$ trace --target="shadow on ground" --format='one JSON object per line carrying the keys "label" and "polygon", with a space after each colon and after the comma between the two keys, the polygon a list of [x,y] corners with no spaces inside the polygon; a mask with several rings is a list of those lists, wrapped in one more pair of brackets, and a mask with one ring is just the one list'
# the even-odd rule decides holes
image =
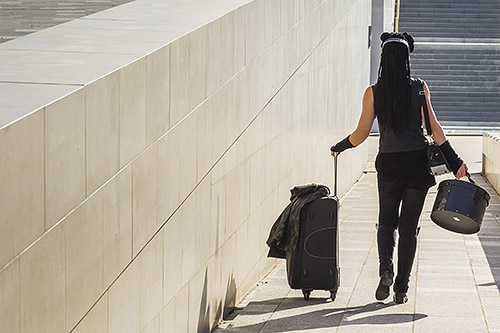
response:
{"label": "shadow on ground", "polygon": [[362,306],[346,307],[334,307],[326,309],[314,310],[308,310],[308,308],[316,307],[326,303],[324,299],[310,299],[306,304],[302,298],[288,298],[284,299],[274,299],[258,302],[251,302],[237,315],[250,317],[275,312],[270,320],[234,327],[229,326],[225,331],[230,332],[287,332],[292,331],[328,328],[341,326],[385,325],[410,323],[427,317],[427,314],[397,313],[376,313],[388,307],[400,306],[393,303],[386,304],[377,302],[367,304]]}

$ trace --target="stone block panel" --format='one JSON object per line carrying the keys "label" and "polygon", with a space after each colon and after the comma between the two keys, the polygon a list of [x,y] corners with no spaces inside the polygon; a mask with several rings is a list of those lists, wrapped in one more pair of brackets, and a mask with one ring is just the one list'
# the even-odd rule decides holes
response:
{"label": "stone block panel", "polygon": [[59,224],[47,233],[20,256],[20,306],[21,332],[66,332],[65,322],[66,314],[65,293],[66,279],[65,268],[66,264],[65,259],[65,224]]}
{"label": "stone block panel", "polygon": [[127,167],[119,173],[102,188],[102,211],[103,227],[102,231],[103,249],[103,286],[106,290],[132,259],[132,167]]}
{"label": "stone block panel", "polygon": [[119,131],[120,135],[120,168],[128,163],[146,148],[146,102],[147,98],[146,94],[147,80],[147,59],[143,58],[122,68],[119,73],[120,81],[120,127]]}
{"label": "stone block panel", "polygon": [[179,205],[195,187],[197,180],[197,113],[193,112],[180,123],[172,128],[169,132],[158,141],[158,196],[159,218],[160,223],[164,223],[172,214]]}
{"label": "stone block panel", "polygon": [[147,126],[147,145],[150,145],[163,135],[170,128],[170,49],[168,44],[147,56],[147,94],[146,98],[147,112],[146,124]]}
{"label": "stone block panel", "polygon": [[203,26],[198,29],[190,33],[189,38],[189,97],[188,110],[192,110],[207,98],[207,73],[208,69],[207,62],[207,26]]}
{"label": "stone block panel", "polygon": [[45,218],[46,230],[55,224],[63,217],[84,200],[86,179],[85,174],[86,157],[85,146],[85,90],[81,89],[53,103],[45,108]]}
{"label": "stone block panel", "polygon": [[170,63],[169,71],[170,75],[170,81],[176,83],[169,86],[170,106],[170,117],[169,119],[171,127],[178,122],[189,112],[189,96],[190,70],[189,66],[190,60],[190,41],[189,34],[178,39],[170,44],[170,51],[169,55]]}
{"label": "stone block panel", "polygon": [[116,174],[119,168],[119,160],[120,100],[120,76],[119,72],[114,72],[86,86],[85,107],[86,111],[85,116],[86,146],[86,195],[89,195],[115,174]]}
{"label": "stone block panel", "polygon": [[109,321],[108,332],[140,332],[141,320],[140,316],[141,312],[141,295],[140,270],[139,261],[137,260],[132,262],[109,289],[109,303],[108,307],[109,315]]}
{"label": "stone block panel", "polygon": [[103,289],[103,245],[102,192],[99,192],[90,197],[70,215],[63,222],[66,234],[65,264],[66,276],[65,291],[66,313],[66,330],[69,331],[74,328],[79,321],[94,304],[97,299],[102,295]]}
{"label": "stone block panel", "polygon": [[1,246],[0,257],[0,267],[3,267],[43,233],[45,229],[45,206],[44,193],[45,189],[44,164],[44,110],[42,109],[0,131],[0,182],[2,186],[0,193],[0,242]]}
{"label": "stone block panel", "polygon": [[0,317],[0,321],[2,324],[2,329],[7,332],[20,333],[21,326],[20,317],[20,261],[18,257],[0,271],[0,286],[2,286],[2,290],[0,300]]}
{"label": "stone block panel", "polygon": [[151,238],[158,229],[158,157],[157,144],[153,144],[136,159],[132,165],[132,214],[133,256],[135,257],[137,254]]}
{"label": "stone block panel", "polygon": [[[140,284],[141,310],[140,314],[141,322],[141,329],[145,329],[154,319],[160,312],[163,307],[164,269],[164,239],[163,230],[153,237],[151,241],[140,254],[138,258],[140,267]],[[151,325],[155,328],[155,322]]]}

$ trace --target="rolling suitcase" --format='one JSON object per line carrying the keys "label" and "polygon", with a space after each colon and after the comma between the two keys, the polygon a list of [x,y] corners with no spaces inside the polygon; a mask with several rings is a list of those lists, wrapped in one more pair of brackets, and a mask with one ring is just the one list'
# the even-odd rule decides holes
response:
{"label": "rolling suitcase", "polygon": [[335,178],[334,195],[317,199],[306,205],[301,209],[299,236],[297,251],[286,253],[288,283],[292,289],[302,289],[305,300],[308,300],[312,290],[325,290],[330,291],[331,301],[335,300],[336,294],[340,284],[340,274],[338,252],[338,214],[337,181],[337,155],[334,159]]}

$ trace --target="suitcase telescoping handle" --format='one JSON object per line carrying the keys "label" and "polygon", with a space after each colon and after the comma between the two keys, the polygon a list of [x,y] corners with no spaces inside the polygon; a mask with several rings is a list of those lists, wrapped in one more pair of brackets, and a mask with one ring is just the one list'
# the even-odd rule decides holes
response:
{"label": "suitcase telescoping handle", "polygon": [[335,153],[334,156],[334,196],[338,197],[337,192],[338,172],[337,165],[337,159],[339,154],[337,153]]}

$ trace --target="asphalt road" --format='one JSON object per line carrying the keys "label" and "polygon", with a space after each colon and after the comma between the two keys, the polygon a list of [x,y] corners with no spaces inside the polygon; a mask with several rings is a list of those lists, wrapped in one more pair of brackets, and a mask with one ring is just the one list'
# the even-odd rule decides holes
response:
{"label": "asphalt road", "polygon": [[123,4],[133,1],[134,0],[9,0],[0,0],[0,43],[44,29],[53,26],[117,6]]}

